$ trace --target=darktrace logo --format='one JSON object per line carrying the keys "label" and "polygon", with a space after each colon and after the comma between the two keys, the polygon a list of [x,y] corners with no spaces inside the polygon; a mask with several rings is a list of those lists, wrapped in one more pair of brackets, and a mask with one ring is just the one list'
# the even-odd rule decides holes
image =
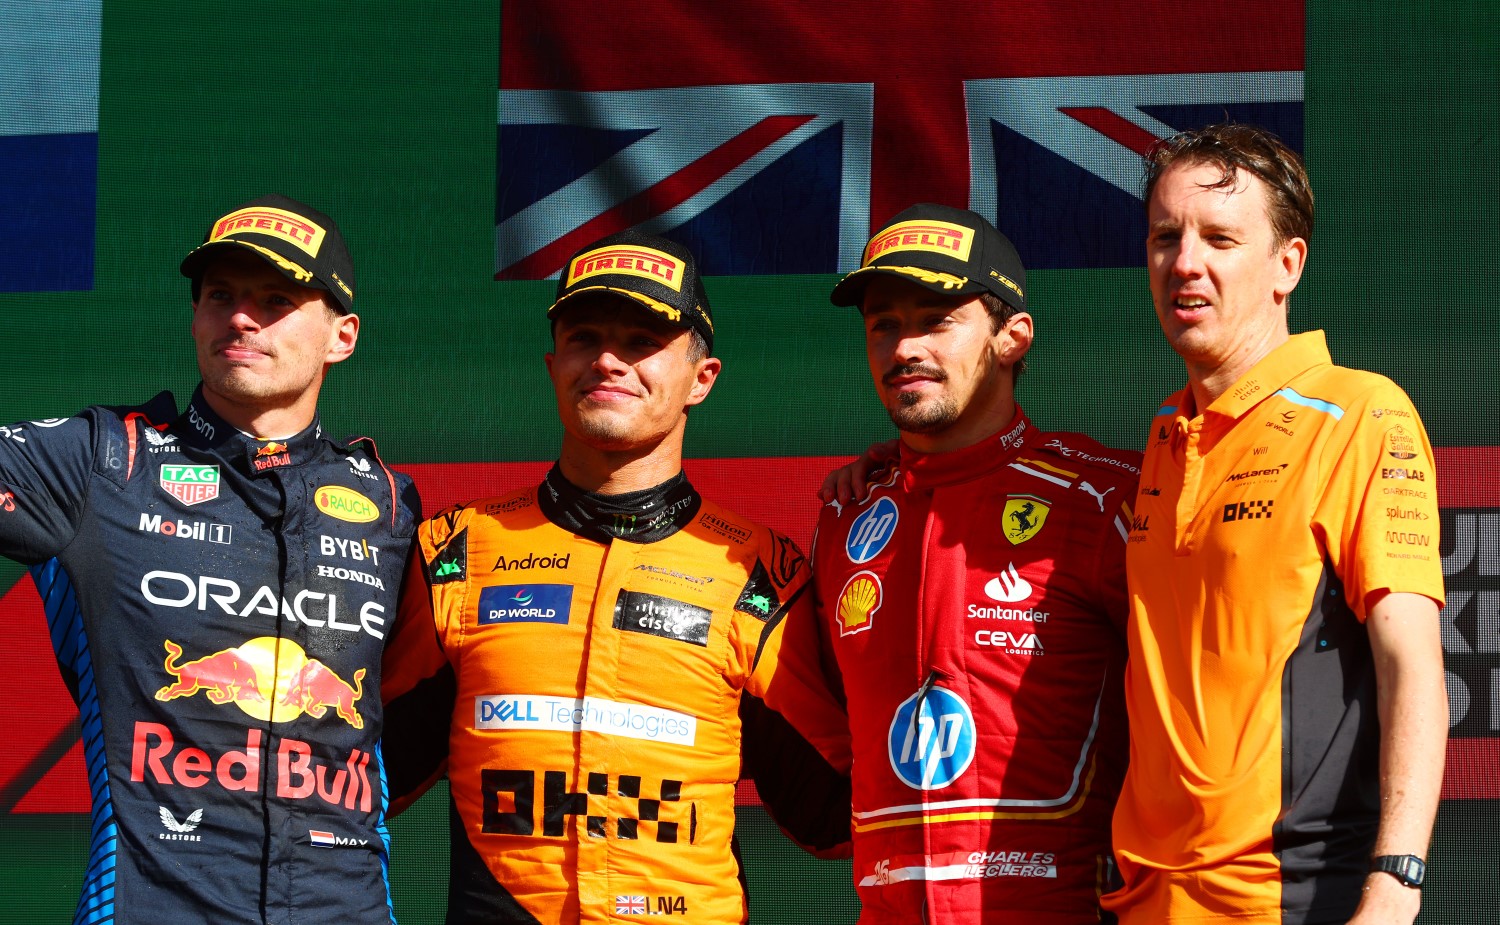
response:
{"label": "darktrace logo", "polygon": [[1227,523],[1249,520],[1271,519],[1274,500],[1249,500],[1224,505],[1222,515],[1222,522]]}
{"label": "darktrace logo", "polygon": [[565,584],[530,584],[485,587],[481,590],[478,608],[478,621],[480,625],[511,623],[539,623],[568,624],[573,586]]}

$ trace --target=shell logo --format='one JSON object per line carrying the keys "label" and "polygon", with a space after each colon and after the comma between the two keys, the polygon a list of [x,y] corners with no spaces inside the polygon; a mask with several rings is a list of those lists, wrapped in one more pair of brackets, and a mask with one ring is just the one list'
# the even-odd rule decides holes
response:
{"label": "shell logo", "polygon": [[883,590],[879,577],[871,571],[862,570],[849,578],[839,596],[837,607],[839,636],[848,636],[870,629],[874,612],[880,608],[883,600]]}
{"label": "shell logo", "polygon": [[351,523],[367,523],[375,520],[381,515],[376,504],[358,492],[341,486],[322,486],[315,491],[315,503],[319,511],[331,517]]}

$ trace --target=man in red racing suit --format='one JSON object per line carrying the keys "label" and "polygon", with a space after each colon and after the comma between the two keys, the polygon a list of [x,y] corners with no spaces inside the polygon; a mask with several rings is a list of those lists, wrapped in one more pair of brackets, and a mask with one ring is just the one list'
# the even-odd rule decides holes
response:
{"label": "man in red racing suit", "polygon": [[836,660],[850,715],[852,739],[854,876],[866,923],[983,922],[1068,925],[1099,921],[1098,898],[1111,884],[1110,815],[1124,772],[1127,743],[1121,693],[1126,603],[1123,557],[1140,454],[1116,452],[1080,435],[1039,433],[1014,402],[1014,379],[1031,341],[1031,317],[1024,312],[1024,269],[1009,242],[977,214],[935,206],[916,206],[899,215],[869,242],[863,267],[838,284],[832,301],[860,307],[873,379],[902,437],[897,458],[862,502],[830,502],[820,517],[813,557],[821,640]]}

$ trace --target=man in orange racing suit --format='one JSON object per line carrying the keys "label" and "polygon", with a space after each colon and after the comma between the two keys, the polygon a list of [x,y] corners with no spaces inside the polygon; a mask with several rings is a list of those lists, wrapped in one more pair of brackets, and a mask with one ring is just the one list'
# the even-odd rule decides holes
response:
{"label": "man in orange racing suit", "polygon": [[[839,805],[815,784],[848,770],[846,718],[822,687],[802,685],[817,669],[787,663],[788,657],[815,658],[815,645],[782,645],[785,633],[814,633],[807,562],[790,541],[702,498],[682,473],[680,456],[688,409],[707,398],[722,364],[711,355],[713,331],[709,305],[691,253],[666,239],[626,231],[583,249],[565,266],[551,310],[555,350],[545,358],[565,432],[559,460],[540,486],[451,508],[418,528],[418,552],[385,669],[388,710],[385,746],[398,811],[447,767],[453,808],[448,921],[604,923],[666,913],[703,924],[747,921],[746,899],[732,845],[734,788],[740,775],[742,691],[765,701],[754,727],[772,727],[784,785],[800,799]],[[842,790],[844,832],[794,835],[807,844],[827,846],[846,839],[848,794]]]}
{"label": "man in orange racing suit", "polygon": [[868,242],[862,266],[838,284],[831,300],[861,310],[871,377],[901,438],[897,457],[861,503],[835,501],[822,510],[813,556],[820,633],[838,662],[852,725],[854,874],[865,925],[976,922],[1075,925],[1100,921],[1099,897],[1110,881],[1110,814],[1124,774],[1126,743],[1122,690],[1125,644],[1124,552],[1140,455],[1110,450],[1079,434],[1040,433],[1015,403],[1015,380],[1034,337],[1021,260],[1007,238],[974,212],[923,203],[896,216]]}

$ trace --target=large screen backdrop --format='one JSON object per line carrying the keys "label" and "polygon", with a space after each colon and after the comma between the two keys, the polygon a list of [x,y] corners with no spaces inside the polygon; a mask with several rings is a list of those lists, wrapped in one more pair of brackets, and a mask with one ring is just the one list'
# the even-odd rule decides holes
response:
{"label": "large screen backdrop", "polygon": [[[1494,330],[1494,175],[1500,167],[1500,19],[1483,4],[1262,3],[1188,6],[1159,0],[1052,4],[791,2],[457,3],[440,5],[265,3],[0,2],[0,422],[30,421],[194,387],[187,288],[175,266],[226,208],[274,189],[336,215],[355,254],[363,328],[356,357],[331,375],[322,409],[331,431],[374,434],[386,458],[418,476],[429,509],[538,479],[560,439],[543,364],[552,278],[572,248],[634,224],[690,243],[705,263],[725,374],[689,427],[690,473],[709,495],[808,542],[818,475],[892,430],[872,395],[855,317],[826,303],[836,275],[854,265],[870,227],[918,199],[969,205],[996,220],[1025,257],[1039,335],[1020,398],[1039,424],[1137,448],[1159,399],[1182,383],[1182,368],[1157,331],[1141,261],[1140,151],[1170,131],[1226,117],[1269,124],[1307,155],[1320,213],[1307,273],[1291,304],[1293,330],[1326,328],[1335,360],[1390,375],[1411,393],[1437,446],[1447,606],[1442,616],[1451,712],[1449,761],[1422,922],[1475,923],[1500,902],[1500,422]],[[0,560],[0,610],[7,628],[0,673],[0,921],[62,921],[72,914],[89,827],[75,712],[56,674],[35,592],[19,566]],[[746,789],[739,830],[757,922],[853,921],[848,864],[811,861],[786,844]],[[436,791],[393,825],[395,901],[403,923],[441,921],[445,860],[446,798]]]}

